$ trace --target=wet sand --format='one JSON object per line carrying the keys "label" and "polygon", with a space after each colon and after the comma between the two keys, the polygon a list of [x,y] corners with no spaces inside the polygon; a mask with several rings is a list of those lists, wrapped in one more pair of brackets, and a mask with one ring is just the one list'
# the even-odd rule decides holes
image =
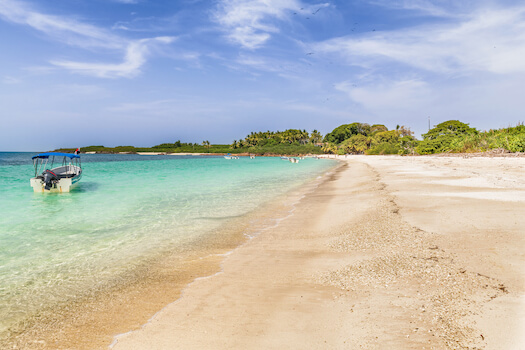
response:
{"label": "wet sand", "polygon": [[116,337],[112,346],[114,350],[131,349],[385,349],[456,349],[460,348],[517,349],[524,343],[525,313],[525,158],[401,157],[376,157],[354,156],[343,159],[346,164],[296,205],[293,214],[265,230],[223,259],[219,273],[195,281],[185,288],[181,297],[161,310],[139,329]]}

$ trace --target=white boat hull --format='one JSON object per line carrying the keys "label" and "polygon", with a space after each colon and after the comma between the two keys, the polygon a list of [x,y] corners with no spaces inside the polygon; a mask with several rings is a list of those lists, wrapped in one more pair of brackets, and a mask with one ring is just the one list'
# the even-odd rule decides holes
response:
{"label": "white boat hull", "polygon": [[77,176],[72,178],[62,178],[48,190],[46,190],[44,182],[40,179],[35,177],[30,179],[30,184],[35,192],[42,193],[54,193],[52,192],[60,193],[69,192],[77,186],[79,179],[80,181],[81,176]]}

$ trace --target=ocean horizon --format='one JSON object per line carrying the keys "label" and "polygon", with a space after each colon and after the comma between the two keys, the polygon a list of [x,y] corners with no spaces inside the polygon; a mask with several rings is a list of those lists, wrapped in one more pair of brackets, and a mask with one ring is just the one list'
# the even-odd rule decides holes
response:
{"label": "ocean horizon", "polygon": [[70,193],[52,194],[34,193],[28,182],[34,173],[30,152],[0,152],[0,299],[0,337],[6,337],[14,331],[18,331],[55,306],[73,302],[101,290],[115,287],[136,269],[164,254],[188,253],[207,240],[220,241],[219,228],[230,225],[276,199],[314,180],[334,167],[336,161],[305,159],[296,164],[273,157],[242,158],[230,161],[220,156],[155,156],[99,154],[89,155],[82,154],[83,178]]}

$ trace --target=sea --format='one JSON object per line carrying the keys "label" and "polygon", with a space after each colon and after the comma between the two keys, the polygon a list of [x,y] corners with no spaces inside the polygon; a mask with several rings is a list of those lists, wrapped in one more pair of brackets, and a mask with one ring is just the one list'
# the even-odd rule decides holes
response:
{"label": "sea", "polygon": [[247,217],[273,201],[316,181],[337,165],[333,160],[307,158],[294,163],[275,157],[242,157],[230,160],[220,156],[179,156],[167,155],[147,156],[132,154],[81,154],[83,176],[77,187],[68,193],[34,193],[28,180],[35,175],[31,157],[36,153],[0,152],[0,338],[7,336],[12,329],[16,329],[28,319],[53,306],[81,298],[86,292],[119,280],[119,276],[162,252],[191,250],[193,242],[220,239],[217,228],[235,224],[239,218]]}

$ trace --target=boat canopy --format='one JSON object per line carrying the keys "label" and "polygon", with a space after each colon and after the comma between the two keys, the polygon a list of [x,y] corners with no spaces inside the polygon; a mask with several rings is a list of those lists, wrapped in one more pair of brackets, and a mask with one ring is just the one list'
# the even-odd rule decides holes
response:
{"label": "boat canopy", "polygon": [[61,156],[68,157],[71,159],[76,158],[80,158],[80,156],[76,154],[65,153],[53,152],[49,152],[45,153],[42,153],[32,157],[32,159],[38,158],[41,159],[46,159],[50,157],[51,156]]}

